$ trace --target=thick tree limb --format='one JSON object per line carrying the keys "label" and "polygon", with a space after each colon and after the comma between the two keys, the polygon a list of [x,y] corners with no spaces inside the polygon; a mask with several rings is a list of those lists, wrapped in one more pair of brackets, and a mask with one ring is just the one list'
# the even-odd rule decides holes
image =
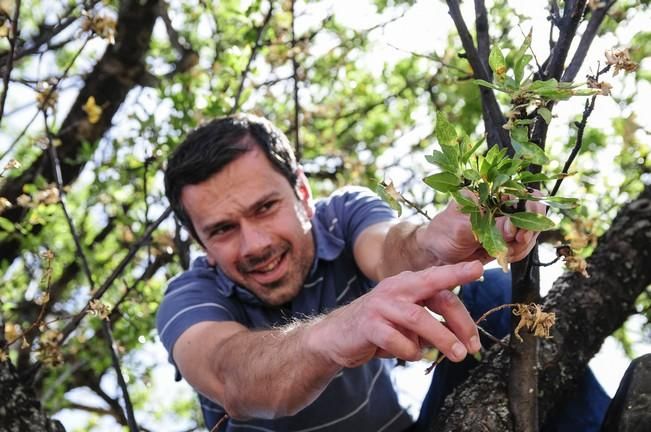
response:
{"label": "thick tree limb", "polygon": [[609,0],[604,6],[592,11],[586,28],[581,38],[578,46],[574,54],[570,63],[562,75],[561,81],[570,82],[574,80],[578,72],[581,67],[589,49],[596,34],[611,7],[615,4],[616,0]]}
{"label": "thick tree limb", "polygon": [[[479,89],[481,97],[483,109],[487,116],[488,122],[485,122],[487,136],[489,147],[496,144],[503,148],[510,148],[510,139],[507,131],[502,128],[506,121],[502,113],[496,98],[492,90],[480,85]],[[479,53],[475,47],[473,40],[461,13],[458,0],[447,0],[450,15],[453,20],[460,37],[467,59],[473,70],[475,78],[491,81],[491,73],[482,60]],[[485,42],[482,42],[482,51],[486,50]]]}
{"label": "thick tree limb", "polygon": [[[61,140],[61,145],[57,148],[61,162],[61,173],[63,186],[68,185],[78,176],[85,164],[76,157],[84,142],[96,146],[100,139],[112,125],[112,119],[131,89],[138,85],[141,76],[145,75],[146,67],[144,60],[145,54],[148,50],[154,23],[157,17],[159,0],[129,0],[121,2],[117,25],[116,44],[108,46],[103,56],[86,79],[84,84],[63,123],[57,138]],[[49,168],[51,164],[48,152],[44,152],[17,177],[5,183],[0,191],[0,195],[14,202],[19,195],[23,193],[23,186],[32,182],[40,175],[48,182],[54,182],[53,174]],[[94,96],[97,104],[102,107],[102,116],[97,123],[91,124],[82,108],[90,96]],[[14,238],[0,244],[0,257],[7,260],[13,260],[19,252],[20,239]],[[15,223],[22,221],[28,211],[20,206],[15,206],[3,213],[4,217]]]}
{"label": "thick tree limb", "polygon": [[29,385],[22,381],[17,371],[10,361],[0,361],[0,404],[3,408],[0,412],[0,430],[4,431],[27,432],[65,432],[63,426],[57,421],[49,419],[44,413],[35,395]]}
{"label": "thick tree limb", "polygon": [[[539,406],[541,423],[570,397],[578,379],[607,336],[613,333],[634,311],[635,299],[651,282],[651,185],[647,185],[640,196],[622,208],[608,231],[600,240],[595,252],[588,260],[591,277],[587,279],[576,273],[566,273],[559,278],[544,301],[544,310],[556,313],[557,321],[552,330],[552,339],[542,340],[540,347],[541,363],[539,390]],[[509,355],[500,347],[493,347],[482,362],[446,401],[433,430],[440,431],[513,431],[506,393],[506,378],[509,365]]]}

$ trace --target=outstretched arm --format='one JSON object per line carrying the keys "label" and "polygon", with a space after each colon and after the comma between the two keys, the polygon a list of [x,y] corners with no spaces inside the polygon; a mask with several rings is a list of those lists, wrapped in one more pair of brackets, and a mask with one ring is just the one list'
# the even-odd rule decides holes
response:
{"label": "outstretched arm", "polygon": [[[265,331],[251,331],[234,322],[206,322],[194,325],[180,336],[173,349],[174,359],[187,381],[200,392],[223,406],[231,417],[244,419],[248,417],[271,418],[294,414],[317,398],[341,368],[360,366],[375,357],[397,357],[409,360],[419,360],[423,345],[435,346],[453,361],[460,361],[470,352],[478,352],[480,345],[476,327],[465,308],[449,288],[477,279],[484,272],[480,262],[433,268],[418,272],[405,272],[383,281],[371,292],[328,314],[306,321],[297,322],[283,328]],[[434,318],[424,307],[444,316],[446,326]]]}
{"label": "outstretched arm", "polygon": [[[424,224],[417,224],[407,221],[395,221],[378,223],[367,228],[358,238],[354,246],[354,254],[359,267],[367,277],[376,281],[406,270],[419,270],[432,266],[437,266],[477,260],[487,263],[493,260],[482,247],[472,232],[469,216],[460,212],[456,203],[452,200],[447,207],[430,221]],[[505,217],[497,218],[497,225],[509,247],[507,258],[508,262],[515,262],[524,258],[535,245],[537,233],[530,231],[516,229]],[[544,212],[545,205],[535,202],[529,202],[529,211]]]}

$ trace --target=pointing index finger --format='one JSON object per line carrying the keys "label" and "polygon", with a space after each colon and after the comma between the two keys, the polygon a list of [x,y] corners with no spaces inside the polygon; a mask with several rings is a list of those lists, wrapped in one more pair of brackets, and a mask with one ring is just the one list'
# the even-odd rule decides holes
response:
{"label": "pointing index finger", "polygon": [[431,267],[427,269],[405,275],[401,281],[401,274],[396,279],[394,289],[396,289],[401,297],[408,299],[414,302],[420,302],[432,298],[439,291],[453,288],[459,285],[473,281],[479,278],[483,273],[483,266],[480,261],[472,261],[456,264],[437,267]]}

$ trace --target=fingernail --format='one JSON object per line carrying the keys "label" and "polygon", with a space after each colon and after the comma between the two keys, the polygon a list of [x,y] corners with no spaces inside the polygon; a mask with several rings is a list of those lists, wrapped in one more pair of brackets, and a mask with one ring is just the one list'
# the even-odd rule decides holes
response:
{"label": "fingernail", "polygon": [[469,351],[473,352],[477,352],[481,350],[481,345],[480,340],[478,336],[472,336],[469,342]]}
{"label": "fingernail", "polygon": [[505,230],[507,233],[511,235],[515,235],[516,234],[516,230],[515,226],[511,223],[510,219],[506,219],[508,220],[505,223]]}
{"label": "fingernail", "polygon": [[459,342],[456,342],[452,347],[452,352],[455,358],[459,360],[463,359],[467,355],[467,351],[464,345]]}

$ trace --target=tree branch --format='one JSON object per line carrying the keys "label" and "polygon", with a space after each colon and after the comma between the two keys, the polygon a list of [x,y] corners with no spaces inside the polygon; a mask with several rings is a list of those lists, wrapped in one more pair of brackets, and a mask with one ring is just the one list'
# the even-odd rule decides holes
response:
{"label": "tree branch", "polygon": [[[510,144],[510,139],[507,131],[502,128],[506,121],[502,113],[496,98],[492,90],[482,86],[479,87],[482,103],[485,108],[489,121],[486,125],[486,130],[489,146],[498,144],[500,148],[508,148],[512,154],[513,150]],[[473,41],[459,8],[459,4],[457,0],[447,0],[449,11],[459,35],[468,60],[473,70],[475,78],[491,81],[491,74],[488,69],[483,63]]]}
{"label": "tree branch", "polygon": [[616,0],[610,0],[607,4],[591,12],[591,16],[586,29],[581,37],[579,44],[570,63],[562,75],[561,81],[570,82],[574,80],[578,72],[581,67],[589,49],[598,30],[611,7],[615,4]]}
{"label": "tree branch", "polygon": [[300,138],[300,116],[301,108],[299,98],[299,65],[297,59],[298,52],[297,51],[297,44],[295,32],[295,0],[291,0],[291,35],[292,57],[293,81],[294,116],[294,143],[297,162],[300,161],[302,157],[302,148]]}
{"label": "tree branch", "polygon": [[[61,163],[62,182],[64,186],[74,181],[85,165],[85,161],[80,161],[76,154],[85,146],[89,144],[93,150],[103,135],[112,125],[112,119],[126,97],[127,93],[140,82],[141,77],[146,74],[145,54],[148,50],[151,34],[158,10],[158,0],[126,0],[121,2],[117,25],[116,44],[108,46],[104,54],[87,77],[81,90],[62,124],[57,138],[61,140],[61,145],[57,147]],[[46,182],[53,182],[48,151],[40,154],[33,163],[18,176],[5,183],[0,190],[0,195],[13,202],[23,191],[23,186],[34,181],[40,174]],[[19,253],[20,239],[13,237],[0,243],[0,256],[3,260],[12,261]],[[98,123],[90,123],[82,107],[91,95],[95,97],[96,103],[103,107],[102,115]],[[13,223],[20,223],[28,212],[20,206],[13,206],[2,214]]]}
{"label": "tree branch", "polygon": [[12,20],[12,33],[9,41],[10,47],[5,72],[3,79],[4,83],[4,87],[0,99],[0,125],[3,118],[6,100],[10,82],[10,77],[14,60],[14,55],[19,33],[18,24],[21,3],[20,0],[15,0],[14,9],[14,14]]}
{"label": "tree branch", "polygon": [[258,52],[262,45],[262,41],[264,34],[273,14],[273,1],[270,1],[268,11],[264,18],[262,25],[258,28],[256,40],[246,66],[242,74],[239,86],[235,98],[233,106],[230,112],[231,115],[239,110],[240,99],[252,64],[256,57]]}
{"label": "tree branch", "polygon": [[91,297],[82,310],[75,315],[62,331],[62,338],[59,344],[63,344],[67,338],[77,327],[88,311],[90,302],[101,298],[106,291],[121,274],[134,257],[139,249],[150,240],[150,237],[153,232],[172,212],[171,207],[167,207],[156,221],[152,222],[142,235],[130,248],[126,256],[120,262],[113,271]]}

